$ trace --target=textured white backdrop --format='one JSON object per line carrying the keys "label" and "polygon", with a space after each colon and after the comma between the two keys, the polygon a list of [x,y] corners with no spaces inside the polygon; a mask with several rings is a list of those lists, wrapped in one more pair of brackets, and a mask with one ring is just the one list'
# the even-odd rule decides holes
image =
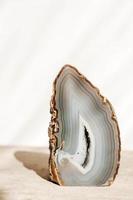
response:
{"label": "textured white backdrop", "polygon": [[100,88],[102,94],[109,98],[115,109],[120,126],[122,141],[122,145],[124,149],[133,149],[133,0],[68,0],[22,0],[4,0],[0,2],[0,144],[23,145],[48,146],[47,128],[50,120],[49,109],[49,103],[52,90],[52,82],[59,70],[64,64],[68,63],[75,66],[95,85]]}

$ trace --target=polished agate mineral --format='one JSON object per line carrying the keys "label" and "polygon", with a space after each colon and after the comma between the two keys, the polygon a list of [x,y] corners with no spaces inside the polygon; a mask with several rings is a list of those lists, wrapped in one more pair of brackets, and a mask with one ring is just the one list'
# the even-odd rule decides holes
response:
{"label": "polished agate mineral", "polygon": [[115,114],[111,104],[105,97],[101,95],[98,89],[72,66],[65,65],[58,74],[53,85],[53,93],[50,106],[51,120],[49,127],[49,136],[50,152],[49,165],[50,177],[52,181],[58,183],[59,185],[78,186],[93,186],[110,185],[115,178],[118,172],[120,157],[120,138],[119,129]]}

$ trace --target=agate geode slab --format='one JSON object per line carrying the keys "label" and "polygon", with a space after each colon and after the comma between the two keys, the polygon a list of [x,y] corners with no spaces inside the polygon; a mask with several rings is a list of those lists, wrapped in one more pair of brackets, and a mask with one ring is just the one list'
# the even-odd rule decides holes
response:
{"label": "agate geode slab", "polygon": [[83,75],[79,73],[77,69],[69,65],[65,65],[58,74],[53,85],[53,93],[50,106],[51,120],[49,127],[49,136],[50,152],[49,165],[50,177],[52,181],[58,183],[59,185],[82,186],[91,186],[110,185],[115,178],[118,172],[120,157],[120,138],[119,129],[115,114],[111,104],[104,96],[102,96],[97,88],[93,86],[91,82],[86,79]]}

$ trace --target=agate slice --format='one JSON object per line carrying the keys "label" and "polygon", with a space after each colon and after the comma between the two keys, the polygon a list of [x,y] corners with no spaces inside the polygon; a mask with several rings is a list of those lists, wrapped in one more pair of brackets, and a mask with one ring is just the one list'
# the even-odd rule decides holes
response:
{"label": "agate slice", "polygon": [[65,65],[58,74],[53,85],[53,93],[50,106],[51,120],[49,127],[49,136],[50,152],[49,165],[50,177],[52,181],[60,185],[75,186],[93,186],[110,185],[115,178],[118,172],[120,157],[120,138],[119,129],[115,114],[111,104],[104,96],[102,96],[97,88],[93,86],[91,82],[86,79],[83,75],[79,73],[77,69],[69,65]]}

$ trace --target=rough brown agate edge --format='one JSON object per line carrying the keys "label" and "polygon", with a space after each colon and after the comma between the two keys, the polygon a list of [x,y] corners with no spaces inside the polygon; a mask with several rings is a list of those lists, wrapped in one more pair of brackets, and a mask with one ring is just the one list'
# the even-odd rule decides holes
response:
{"label": "rough brown agate edge", "polygon": [[78,76],[81,78],[79,79],[84,79],[95,91],[99,96],[100,97],[103,104],[109,107],[110,110],[112,114],[112,119],[115,123],[117,128],[117,135],[116,133],[117,138],[119,145],[118,143],[119,148],[118,149],[118,160],[116,170],[113,177],[112,177],[102,186],[110,186],[113,182],[115,179],[119,169],[120,163],[121,146],[120,133],[118,122],[112,105],[108,99],[102,95],[101,96],[100,90],[96,87],[83,75],[74,67],[68,64],[64,65],[58,74],[53,83],[53,93],[51,98],[50,105],[51,122],[50,122],[48,130],[49,142],[50,155],[49,160],[49,172],[51,181],[56,183],[60,185],[64,185],[63,182],[63,180],[61,179],[59,171],[56,165],[55,158],[55,154],[58,147],[57,146],[57,135],[59,131],[58,115],[58,111],[56,107],[56,99],[55,101],[56,93],[56,84],[59,77],[63,71],[66,67],[69,67],[76,71]]}

